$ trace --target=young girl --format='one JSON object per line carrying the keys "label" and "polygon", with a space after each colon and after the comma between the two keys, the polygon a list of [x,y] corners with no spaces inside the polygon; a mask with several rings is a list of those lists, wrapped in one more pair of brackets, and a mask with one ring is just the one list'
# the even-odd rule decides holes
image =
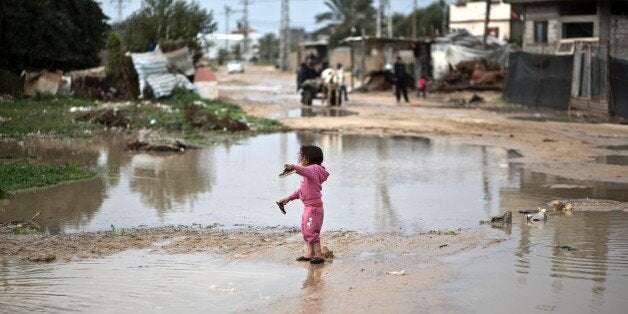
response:
{"label": "young girl", "polygon": [[279,201],[277,204],[284,205],[293,200],[300,199],[305,206],[301,218],[301,230],[303,237],[307,244],[308,250],[307,254],[296,259],[298,261],[308,261],[313,264],[317,264],[324,263],[320,242],[320,233],[323,221],[324,211],[321,197],[322,183],[328,178],[329,174],[322,165],[323,159],[323,154],[321,149],[316,146],[302,146],[300,149],[298,164],[286,164],[284,167],[286,171],[291,170],[295,170],[297,174],[303,177],[300,187],[289,196]]}

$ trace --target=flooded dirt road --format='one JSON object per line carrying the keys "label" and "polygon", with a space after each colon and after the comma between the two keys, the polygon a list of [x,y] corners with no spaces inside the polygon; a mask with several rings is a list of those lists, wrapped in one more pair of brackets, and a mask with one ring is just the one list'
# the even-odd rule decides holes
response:
{"label": "flooded dirt road", "polygon": [[[86,141],[64,140],[2,144],[0,158],[26,157],[55,162],[75,162],[95,168],[100,174],[96,179],[15,194],[0,204],[0,221],[28,219],[41,210],[37,221],[50,236],[0,234],[0,308],[15,311],[51,309],[99,312],[144,309],[155,311],[214,309],[227,312],[349,312],[362,311],[413,312],[560,312],[588,311],[616,313],[628,306],[622,288],[628,286],[628,205],[628,169],[623,163],[628,132],[622,125],[545,122],[510,119],[510,115],[536,115],[490,103],[498,109],[452,108],[444,98],[459,96],[429,95],[428,101],[414,101],[408,106],[395,104],[391,94],[350,95],[352,102],[338,110],[299,106],[293,87],[294,76],[252,67],[253,75],[220,76],[222,95],[242,105],[249,113],[277,118],[297,132],[264,135],[173,155],[122,152],[126,137],[114,136]],[[325,152],[324,164],[332,175],[324,187],[325,217],[323,241],[336,255],[321,267],[293,262],[304,251],[297,225],[301,208],[290,203],[287,216],[281,216],[271,202],[297,187],[298,177],[278,178],[282,163],[295,160],[300,144],[319,144]],[[572,199],[576,207],[571,215],[549,215],[547,222],[528,223],[518,211],[546,207],[554,199]],[[502,230],[478,225],[479,221],[512,210],[513,225]],[[100,283],[85,290],[85,282]],[[485,95],[489,102],[498,100]]]}

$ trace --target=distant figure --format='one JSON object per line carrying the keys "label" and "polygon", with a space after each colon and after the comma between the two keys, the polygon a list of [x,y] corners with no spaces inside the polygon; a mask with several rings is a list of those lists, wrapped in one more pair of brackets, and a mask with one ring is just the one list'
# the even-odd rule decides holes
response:
{"label": "distant figure", "polygon": [[306,69],[306,65],[305,62],[302,62],[299,66],[297,70],[297,80],[296,84],[297,88],[297,92],[299,91],[304,80],[305,80],[304,77]]}
{"label": "distant figure", "polygon": [[402,92],[406,103],[410,102],[409,101],[407,91],[407,85],[405,79],[406,77],[405,66],[400,56],[397,56],[396,61],[394,64],[394,79],[396,91],[396,99],[399,103],[401,94]]}
{"label": "distant figure", "polygon": [[340,96],[341,98],[344,94],[344,100],[348,102],[348,97],[346,85],[343,65],[340,63],[338,63],[336,69],[337,74],[339,79],[340,92]]}
{"label": "distant figure", "polygon": [[418,96],[424,98],[426,97],[426,92],[427,78],[423,75],[421,75],[417,82],[417,85],[416,85],[418,93]]}

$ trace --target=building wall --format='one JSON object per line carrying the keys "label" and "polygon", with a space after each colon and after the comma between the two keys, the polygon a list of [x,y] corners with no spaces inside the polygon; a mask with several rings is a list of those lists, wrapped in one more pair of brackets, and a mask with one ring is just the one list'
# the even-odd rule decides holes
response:
{"label": "building wall", "polygon": [[[459,5],[453,4],[449,6],[449,25],[450,29],[466,29],[473,35],[484,35],[484,26],[486,14],[486,2],[470,2],[468,3]],[[491,4],[489,27],[495,27],[499,29],[499,39],[507,40],[511,37],[510,33],[511,5],[500,2]]]}
{"label": "building wall", "polygon": [[611,16],[610,43],[610,53],[611,57],[628,60],[628,16]]}
{"label": "building wall", "polygon": [[[523,46],[523,50],[530,53],[549,54],[554,54],[557,46],[558,41],[562,39],[562,31],[563,23],[586,22],[593,22],[593,37],[597,37],[599,33],[599,20],[597,15],[559,16],[559,5],[555,3],[546,3],[538,4],[534,3],[525,5],[525,14],[526,18],[524,26]],[[534,43],[534,22],[538,21],[548,21],[548,26],[547,43]]]}

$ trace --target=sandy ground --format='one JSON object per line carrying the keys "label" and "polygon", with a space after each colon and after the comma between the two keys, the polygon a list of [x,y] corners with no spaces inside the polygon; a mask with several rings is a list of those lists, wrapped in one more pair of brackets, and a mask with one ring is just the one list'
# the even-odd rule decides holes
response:
{"label": "sandy ground", "polygon": [[[628,167],[597,164],[592,157],[613,154],[599,145],[628,145],[628,126],[615,124],[597,124],[562,122],[539,122],[510,119],[513,114],[532,115],[536,112],[517,109],[503,103],[496,92],[481,93],[486,100],[481,109],[453,107],[448,100],[455,98],[470,98],[470,93],[428,95],[427,100],[412,98],[409,104],[397,104],[389,91],[369,94],[350,94],[351,101],[342,108],[359,114],[345,117],[288,117],[279,119],[288,129],[371,134],[398,134],[448,138],[455,141],[499,146],[516,149],[525,156],[521,159],[527,168],[571,178],[617,182],[628,182]],[[387,234],[367,234],[339,231],[323,232],[323,245],[330,247],[337,256],[322,266],[308,266],[308,278],[303,283],[303,290],[269,305],[268,312],[355,312],[365,310],[384,309],[388,312],[413,312],[420,308],[430,312],[451,312],[450,301],[435,288],[452,278],[452,269],[440,258],[472,248],[485,247],[503,240],[506,236],[485,226],[474,230],[463,230],[454,235],[432,233],[413,235]],[[57,235],[14,235],[0,232],[0,257],[14,257],[26,263],[57,262],[105,256],[131,248],[159,248],[171,253],[209,252],[228,259],[272,262],[295,265],[294,259],[304,252],[303,242],[297,229],[274,229],[225,231],[219,226],[190,226],[152,229],[134,229],[116,233],[104,232]],[[294,92],[294,74],[278,73],[268,68],[248,68],[246,74],[229,76],[219,75],[220,84],[234,87],[221,92],[222,97],[238,103],[251,115],[272,116],[300,106]],[[271,83],[282,87],[266,92],[253,89],[238,90],[238,86],[247,87]],[[403,269],[406,275],[389,274]]]}

